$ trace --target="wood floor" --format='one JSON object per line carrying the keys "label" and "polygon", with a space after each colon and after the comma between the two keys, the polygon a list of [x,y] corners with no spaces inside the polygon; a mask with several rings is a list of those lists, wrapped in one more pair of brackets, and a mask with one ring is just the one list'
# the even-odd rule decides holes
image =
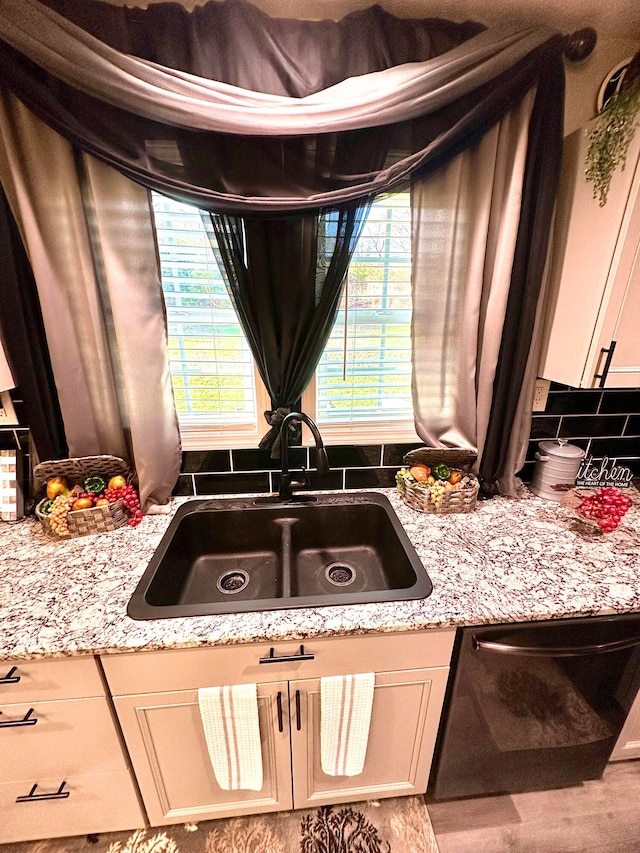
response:
{"label": "wood floor", "polygon": [[582,785],[566,789],[436,803],[426,798],[440,853],[640,853],[640,760],[610,763],[602,780],[586,782]]}

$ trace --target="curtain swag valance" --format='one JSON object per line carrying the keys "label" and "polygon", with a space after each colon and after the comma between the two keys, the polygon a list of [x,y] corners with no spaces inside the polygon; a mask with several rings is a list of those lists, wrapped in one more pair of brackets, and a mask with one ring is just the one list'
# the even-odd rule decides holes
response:
{"label": "curtain swag valance", "polygon": [[300,98],[265,94],[171,69],[118,52],[35,0],[3,0],[0,22],[0,37],[47,73],[90,96],[149,119],[182,128],[258,136],[295,136],[360,129],[404,121],[434,112],[499,76],[554,34],[545,28],[518,31],[501,29],[485,31],[442,56],[423,62],[412,62],[342,81],[322,91]]}
{"label": "curtain swag valance", "polygon": [[[207,69],[201,55],[190,61],[161,56],[168,65],[116,49],[122,15],[133,10],[106,9],[110,4],[92,1],[93,19],[74,0],[0,0],[0,82],[71,142],[144,185],[218,213],[274,213],[334,206],[399,188],[413,173],[431,169],[470,145],[519,102],[533,86],[546,88],[553,57],[560,61],[561,37],[547,28],[483,30],[480,25],[431,20],[401,21],[423,35],[405,39],[395,56],[376,59],[373,72],[342,78],[354,69],[345,59],[343,71],[325,71],[328,87],[319,72],[312,75],[314,91],[306,92],[300,77],[305,45],[316,30],[327,35],[327,26],[339,27],[340,22],[301,22],[269,18],[241,0],[206,4],[206,21],[180,10],[197,34],[189,33],[207,57],[205,22],[212,37],[234,36],[234,16],[265,32],[263,52],[254,46],[232,72],[216,67],[218,56]],[[350,52],[358,53],[363,35],[399,20],[374,6],[350,20]],[[266,79],[290,80],[295,96],[245,88],[263,67]],[[160,13],[137,9],[128,24],[149,34]],[[368,67],[364,58],[356,70]],[[171,2],[164,14],[170,19]]]}

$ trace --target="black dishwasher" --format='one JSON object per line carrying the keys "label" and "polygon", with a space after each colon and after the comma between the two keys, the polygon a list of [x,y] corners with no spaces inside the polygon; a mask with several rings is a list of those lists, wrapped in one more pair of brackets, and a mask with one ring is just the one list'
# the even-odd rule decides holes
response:
{"label": "black dishwasher", "polygon": [[640,684],[640,614],[509,624],[459,629],[454,653],[456,662],[449,685],[443,721],[439,734],[428,793],[436,800],[500,793],[511,793],[565,787],[601,777]]}

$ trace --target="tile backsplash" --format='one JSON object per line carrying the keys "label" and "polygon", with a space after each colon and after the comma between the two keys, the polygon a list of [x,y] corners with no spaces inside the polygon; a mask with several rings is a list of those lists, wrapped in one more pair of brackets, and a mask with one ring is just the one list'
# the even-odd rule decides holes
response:
{"label": "tile backsplash", "polygon": [[[190,495],[278,491],[280,460],[272,460],[269,451],[246,449],[219,451],[188,451],[183,454],[182,472],[173,494]],[[290,470],[299,472],[304,467],[309,473],[309,488],[321,490],[336,490],[366,487],[389,487],[394,485],[397,468],[407,450],[421,445],[418,439],[415,444],[397,445],[338,445],[326,447],[330,468],[327,474],[318,474],[315,470],[315,448],[290,448],[289,455]]]}
{"label": "tile backsplash", "polygon": [[[545,412],[534,413],[526,461],[520,475],[525,482],[531,481],[538,441],[562,437],[581,447],[597,461],[606,457],[630,468],[636,476],[640,476],[640,389],[574,389],[552,382]],[[278,491],[279,460],[272,460],[268,451],[256,449],[234,449],[230,450],[188,451],[183,453],[182,472],[174,490],[175,495],[204,495]],[[395,483],[395,474],[406,452],[423,444],[416,438],[416,443],[348,445],[327,447],[330,470],[325,476],[315,473],[315,448],[291,448],[289,458],[291,470],[309,469],[310,488],[330,490],[392,487]],[[25,494],[28,490],[29,450],[29,431],[23,417],[23,407],[18,390],[11,393],[20,427],[0,428],[0,449],[21,448],[25,456]]]}
{"label": "tile backsplash", "polygon": [[585,454],[598,462],[606,457],[617,465],[629,467],[636,476],[640,476],[640,389],[575,389],[552,382],[544,413],[534,413],[526,462],[520,475],[525,482],[529,482],[535,465],[534,455],[541,440],[558,438],[565,439],[585,450]]}
{"label": "tile backsplash", "polygon": [[[527,457],[520,475],[525,482],[531,481],[538,441],[545,439],[562,438],[581,447],[597,461],[606,457],[631,468],[636,476],[640,476],[640,390],[574,389],[552,382],[545,412],[534,413]],[[188,451],[183,454],[182,472],[173,494],[202,495],[251,492],[268,493],[278,490],[279,462],[270,458],[269,452],[254,449],[207,451]],[[417,439],[415,443],[328,446],[327,451],[331,470],[325,475],[319,475],[313,470],[309,471],[310,488],[333,490],[374,487],[385,488],[395,486],[395,474],[407,451],[423,444]],[[291,470],[313,469],[315,465],[315,448],[291,448],[289,461]]]}

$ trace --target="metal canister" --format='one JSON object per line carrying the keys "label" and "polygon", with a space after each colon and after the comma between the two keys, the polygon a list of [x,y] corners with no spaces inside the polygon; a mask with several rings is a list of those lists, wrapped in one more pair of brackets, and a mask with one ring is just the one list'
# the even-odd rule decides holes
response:
{"label": "metal canister", "polygon": [[540,441],[538,445],[538,450],[535,454],[536,463],[531,483],[529,487],[532,492],[542,498],[559,502],[565,490],[575,485],[576,478],[583,458],[585,454],[582,449],[561,439]]}

